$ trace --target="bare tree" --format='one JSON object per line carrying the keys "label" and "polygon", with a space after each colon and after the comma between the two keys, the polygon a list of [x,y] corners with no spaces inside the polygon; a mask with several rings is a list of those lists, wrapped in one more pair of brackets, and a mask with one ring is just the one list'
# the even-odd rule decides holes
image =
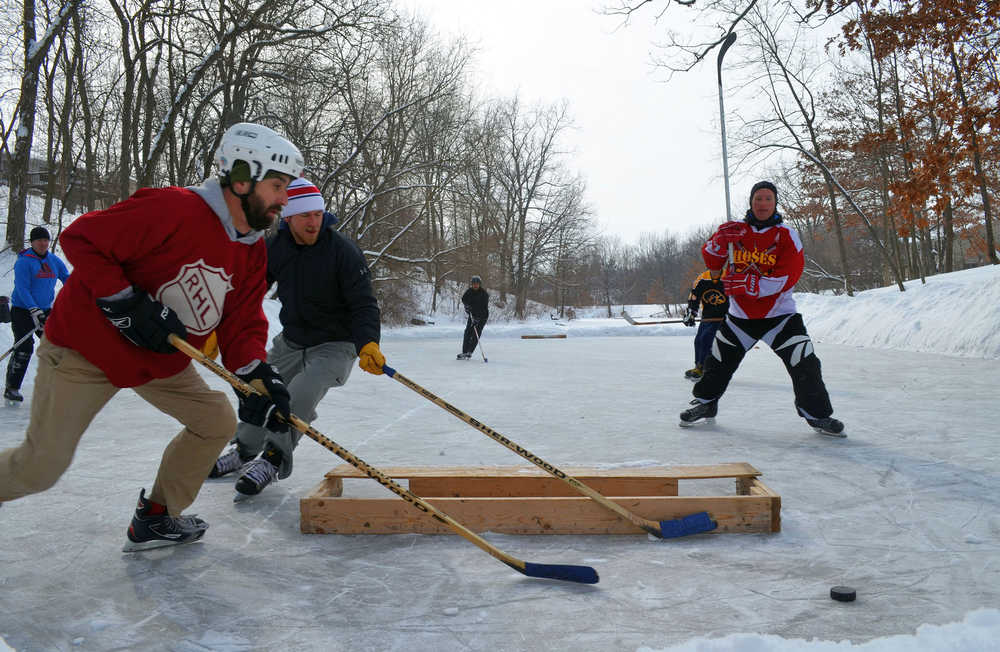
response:
{"label": "bare tree", "polygon": [[23,34],[24,63],[17,111],[19,123],[15,136],[15,146],[8,173],[9,183],[9,199],[6,236],[7,247],[19,248],[24,240],[27,182],[34,132],[39,76],[39,72],[51,46],[57,36],[71,20],[81,0],[66,0],[52,18],[41,37],[37,37],[35,0],[23,0],[22,24]]}

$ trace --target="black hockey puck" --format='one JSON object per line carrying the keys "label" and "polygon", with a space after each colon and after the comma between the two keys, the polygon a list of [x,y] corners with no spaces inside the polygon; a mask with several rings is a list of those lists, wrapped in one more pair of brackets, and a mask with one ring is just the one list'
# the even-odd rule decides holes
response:
{"label": "black hockey puck", "polygon": [[842,602],[850,602],[856,600],[856,592],[854,588],[846,586],[835,586],[830,589],[830,597],[834,600]]}

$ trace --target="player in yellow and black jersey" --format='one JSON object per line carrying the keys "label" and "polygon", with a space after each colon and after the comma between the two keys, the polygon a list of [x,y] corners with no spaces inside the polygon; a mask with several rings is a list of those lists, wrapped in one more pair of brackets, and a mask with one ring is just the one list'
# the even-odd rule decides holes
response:
{"label": "player in yellow and black jersey", "polygon": [[688,300],[688,307],[683,324],[693,328],[699,312],[699,305],[703,306],[701,322],[695,337],[694,345],[695,351],[695,366],[685,372],[685,377],[694,381],[702,378],[703,362],[709,353],[717,330],[727,314],[729,305],[721,277],[713,281],[707,269],[695,279]]}

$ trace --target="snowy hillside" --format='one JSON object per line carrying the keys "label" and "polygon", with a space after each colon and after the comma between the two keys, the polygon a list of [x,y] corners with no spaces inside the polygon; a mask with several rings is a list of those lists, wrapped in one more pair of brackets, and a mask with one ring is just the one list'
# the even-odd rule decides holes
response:
{"label": "snowy hillside", "polygon": [[[995,359],[1000,358],[1000,266],[985,266],[927,278],[925,285],[918,280],[905,282],[906,292],[899,292],[895,286],[860,292],[853,297],[796,293],[795,298],[812,337],[818,341],[862,347]],[[598,336],[647,337],[652,336],[691,336],[693,330],[679,324],[631,326],[622,318],[585,317],[571,320],[543,317],[522,321],[490,322],[487,328],[488,338],[564,334],[569,337]],[[386,338],[460,337],[459,332],[464,325],[464,316],[453,313],[435,317],[435,325],[386,329]],[[661,305],[635,306],[624,306],[630,316],[639,321],[664,320]],[[606,308],[580,310],[577,314],[601,314]],[[617,305],[613,309],[619,313],[623,306]]]}

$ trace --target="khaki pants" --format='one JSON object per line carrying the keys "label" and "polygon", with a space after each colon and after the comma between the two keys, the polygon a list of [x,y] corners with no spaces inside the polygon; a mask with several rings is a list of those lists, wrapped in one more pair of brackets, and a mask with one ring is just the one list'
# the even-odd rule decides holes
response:
{"label": "khaki pants", "polygon": [[[109,382],[103,372],[74,350],[56,346],[43,337],[37,351],[38,366],[32,399],[30,420],[24,441],[20,446],[0,452],[0,503],[46,490],[54,485],[69,466],[81,437],[95,416],[119,390]],[[162,412],[173,417],[185,426],[166,447],[149,499],[165,505],[172,516],[177,516],[193,502],[216,459],[231,437],[236,425],[235,413],[225,393],[210,389],[191,364],[182,371],[169,378],[155,380],[134,388],[135,392]]]}

